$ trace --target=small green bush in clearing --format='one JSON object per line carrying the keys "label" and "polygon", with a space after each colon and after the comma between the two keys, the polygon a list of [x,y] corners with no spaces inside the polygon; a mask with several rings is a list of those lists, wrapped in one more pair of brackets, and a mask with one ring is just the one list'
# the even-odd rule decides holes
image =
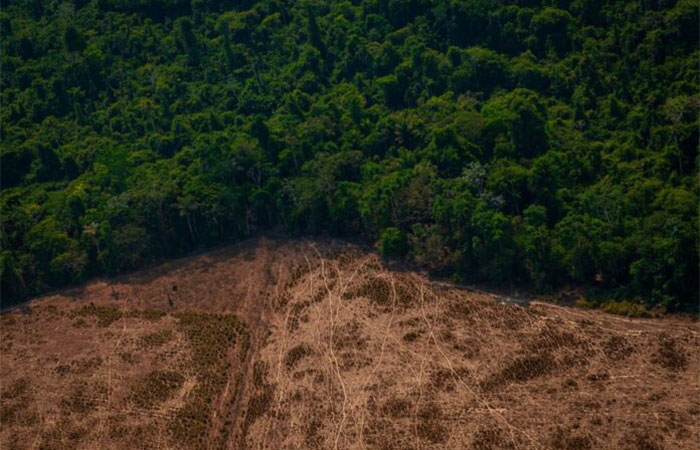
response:
{"label": "small green bush in clearing", "polygon": [[404,232],[395,227],[387,227],[380,234],[380,251],[383,257],[400,257],[405,255],[408,250],[408,245],[407,238]]}

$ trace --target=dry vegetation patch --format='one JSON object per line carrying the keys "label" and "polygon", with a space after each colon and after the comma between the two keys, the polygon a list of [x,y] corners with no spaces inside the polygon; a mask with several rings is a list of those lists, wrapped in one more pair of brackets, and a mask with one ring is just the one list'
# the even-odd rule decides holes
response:
{"label": "dry vegetation patch", "polygon": [[168,399],[175,391],[181,387],[185,380],[184,376],[178,372],[163,370],[154,370],[141,379],[135,381],[132,386],[132,390],[129,396],[130,401],[142,408],[152,408],[158,404]]}
{"label": "dry vegetation patch", "polygon": [[312,350],[308,345],[304,344],[299,344],[289,350],[285,358],[285,366],[288,371],[292,370],[299,361],[307,356],[314,354]]}
{"label": "dry vegetation patch", "polygon": [[20,378],[15,380],[8,386],[3,386],[2,394],[0,397],[0,423],[6,426],[30,426],[37,422],[37,416],[29,409],[32,399],[32,395],[30,388],[29,380],[25,378]]}
{"label": "dry vegetation patch", "polygon": [[606,356],[613,361],[621,361],[630,356],[634,352],[634,348],[630,345],[628,340],[623,336],[619,336],[615,335],[606,340],[603,344],[603,350]]}
{"label": "dry vegetation patch", "polygon": [[647,449],[694,449],[700,438],[700,378],[700,326],[684,319],[633,319],[534,302],[529,306],[500,303],[497,297],[430,281],[420,275],[389,270],[378,257],[363,249],[342,244],[264,240],[205,254],[114,280],[96,282],[70,292],[36,300],[30,308],[0,316],[0,447],[16,449],[192,449],[266,449],[289,448],[350,449]]}
{"label": "dry vegetation patch", "polygon": [[420,408],[418,415],[419,421],[417,427],[417,435],[421,438],[433,444],[441,443],[446,440],[447,430],[443,423],[443,413],[439,406],[432,402],[430,402]]}
{"label": "dry vegetation patch", "polygon": [[170,426],[170,430],[175,440],[189,445],[200,446],[205,445],[210,435],[211,427],[215,425],[213,418],[214,412],[211,408],[218,399],[229,380],[232,360],[231,350],[235,347],[237,339],[241,339],[238,361],[244,360],[248,349],[248,334],[244,325],[233,315],[217,315],[194,313],[184,313],[176,316],[179,320],[178,325],[188,339],[192,350],[192,363],[197,381],[197,385],[185,403],[177,412]]}
{"label": "dry vegetation patch", "polygon": [[532,356],[518,357],[510,362],[498,373],[494,375],[481,384],[485,389],[491,390],[512,382],[519,383],[528,381],[552,373],[556,367],[556,362],[550,354],[546,353]]}
{"label": "dry vegetation patch", "polygon": [[387,307],[390,305],[392,292],[390,283],[385,279],[377,277],[372,277],[358,287],[342,295],[346,299],[352,299],[358,297],[364,297],[378,305],[383,307]]}
{"label": "dry vegetation patch", "polygon": [[171,340],[173,336],[173,331],[168,329],[147,334],[139,339],[139,347],[144,349],[148,348],[159,347],[165,344]]}
{"label": "dry vegetation patch", "polygon": [[512,440],[501,428],[495,427],[489,427],[483,426],[478,428],[474,434],[473,439],[470,445],[474,450],[497,450],[501,449],[505,450],[514,448]]}
{"label": "dry vegetation patch", "polygon": [[674,371],[684,370],[687,366],[688,362],[687,356],[684,350],[679,347],[675,339],[664,333],[659,336],[657,352],[652,361],[667,369]]}

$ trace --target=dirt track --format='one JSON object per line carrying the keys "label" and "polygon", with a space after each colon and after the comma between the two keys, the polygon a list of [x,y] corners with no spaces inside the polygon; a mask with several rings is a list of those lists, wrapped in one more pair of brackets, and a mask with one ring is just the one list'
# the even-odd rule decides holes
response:
{"label": "dirt track", "polygon": [[417,274],[389,271],[375,254],[346,244],[258,239],[115,279],[93,283],[33,301],[27,313],[17,311],[2,316],[0,370],[2,397],[0,440],[1,448],[193,448],[266,449],[295,448],[383,449],[432,448],[691,449],[700,439],[700,329],[697,323],[679,319],[632,320],[595,311],[564,308],[536,301],[527,306],[497,302],[492,296],[431,282]]}

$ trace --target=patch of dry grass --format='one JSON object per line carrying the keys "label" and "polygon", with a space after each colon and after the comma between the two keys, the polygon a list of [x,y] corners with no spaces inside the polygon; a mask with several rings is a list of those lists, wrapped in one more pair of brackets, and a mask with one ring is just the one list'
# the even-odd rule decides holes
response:
{"label": "patch of dry grass", "polygon": [[156,332],[147,334],[140,339],[138,344],[139,348],[146,349],[148,348],[159,347],[165,344],[171,340],[173,336],[173,331],[168,329],[167,329]]}
{"label": "patch of dry grass", "polygon": [[288,351],[284,363],[288,371],[292,370],[299,361],[304,358],[308,356],[313,354],[312,350],[308,345],[304,344],[299,344]]}
{"label": "patch of dry grass", "polygon": [[556,362],[549,353],[540,354],[516,358],[508,363],[501,371],[483,382],[481,387],[487,390],[492,390],[500,386],[512,383],[522,383],[552,373],[556,366]]}
{"label": "patch of dry grass", "polygon": [[185,380],[184,376],[177,372],[166,370],[154,370],[141,379],[135,382],[132,387],[132,390],[129,396],[130,401],[142,408],[151,408],[168,399],[176,390],[180,388]]}
{"label": "patch of dry grass", "polygon": [[683,350],[679,348],[675,340],[666,334],[660,334],[658,342],[657,352],[653,360],[653,362],[667,369],[674,371],[684,370],[688,364],[688,360],[687,356]]}
{"label": "patch of dry grass", "polygon": [[177,314],[179,329],[185,334],[192,348],[192,365],[196,369],[197,385],[185,404],[177,413],[169,427],[175,441],[190,446],[201,446],[205,444],[209,432],[213,424],[212,406],[222,392],[227,382],[231,363],[228,354],[240,338],[242,340],[240,360],[244,359],[247,346],[243,343],[248,341],[246,327],[233,315],[220,315],[189,313]]}

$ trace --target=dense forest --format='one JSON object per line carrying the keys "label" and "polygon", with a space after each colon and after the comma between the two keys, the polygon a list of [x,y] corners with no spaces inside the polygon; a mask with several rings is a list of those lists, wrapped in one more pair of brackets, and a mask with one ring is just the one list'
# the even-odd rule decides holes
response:
{"label": "dense forest", "polygon": [[242,0],[235,2],[195,0],[8,0],[1,11],[1,238],[2,302],[7,304],[98,275],[117,273],[266,230],[298,235],[324,234],[376,242],[384,256],[411,261],[437,274],[465,282],[527,286],[542,293],[574,285],[600,300],[678,311],[698,310],[698,235],[699,19],[697,0],[363,0],[341,1]]}

